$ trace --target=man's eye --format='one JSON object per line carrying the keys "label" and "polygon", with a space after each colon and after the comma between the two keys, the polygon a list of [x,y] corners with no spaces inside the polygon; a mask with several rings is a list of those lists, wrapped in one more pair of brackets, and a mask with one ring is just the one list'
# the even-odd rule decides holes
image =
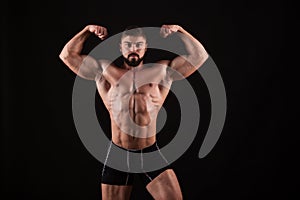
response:
{"label": "man's eye", "polygon": [[136,46],[138,47],[136,48],[140,48],[144,46],[144,43],[138,43]]}

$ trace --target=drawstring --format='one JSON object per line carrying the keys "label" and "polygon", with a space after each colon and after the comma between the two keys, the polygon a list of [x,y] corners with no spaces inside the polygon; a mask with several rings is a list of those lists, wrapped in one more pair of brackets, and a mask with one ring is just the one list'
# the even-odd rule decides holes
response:
{"label": "drawstring", "polygon": [[127,164],[128,170],[125,184],[126,186],[128,184],[129,174],[130,170],[129,159],[129,152],[127,149]]}
{"label": "drawstring", "polygon": [[168,161],[161,152],[156,142],[156,146],[161,156],[169,166],[170,163]]}
{"label": "drawstring", "polygon": [[141,167],[144,172],[144,173],[150,180],[151,182],[152,180],[152,178],[148,175],[147,171],[146,173],[144,169],[143,156],[143,151],[141,148],[141,155],[140,153],[141,157]]}
{"label": "drawstring", "polygon": [[108,150],[105,160],[104,165],[102,171],[102,177],[104,174],[105,168],[108,158],[111,148],[112,144],[112,142],[111,140],[109,147],[108,146]]}

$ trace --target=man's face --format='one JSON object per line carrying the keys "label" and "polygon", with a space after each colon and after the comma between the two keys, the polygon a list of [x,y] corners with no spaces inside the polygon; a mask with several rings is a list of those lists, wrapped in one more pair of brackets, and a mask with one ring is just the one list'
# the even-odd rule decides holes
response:
{"label": "man's face", "polygon": [[146,51],[147,45],[146,40],[144,37],[140,36],[136,37],[137,36],[127,36],[123,38],[122,38],[120,46],[121,51],[125,61],[129,66],[135,67],[139,65],[142,61],[144,57]]}

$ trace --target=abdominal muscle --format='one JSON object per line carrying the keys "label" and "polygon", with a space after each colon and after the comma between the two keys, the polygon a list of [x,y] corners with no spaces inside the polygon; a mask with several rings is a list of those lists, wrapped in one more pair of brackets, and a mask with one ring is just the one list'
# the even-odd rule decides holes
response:
{"label": "abdominal muscle", "polygon": [[118,94],[116,98],[112,98],[111,100],[113,107],[110,112],[111,121],[112,129],[112,141],[117,145],[127,149],[141,149],[152,145],[156,140],[156,121],[158,112],[160,105],[154,102],[152,97],[151,97],[151,89],[148,88],[150,92],[144,93],[138,90],[134,94],[130,93],[122,95]]}

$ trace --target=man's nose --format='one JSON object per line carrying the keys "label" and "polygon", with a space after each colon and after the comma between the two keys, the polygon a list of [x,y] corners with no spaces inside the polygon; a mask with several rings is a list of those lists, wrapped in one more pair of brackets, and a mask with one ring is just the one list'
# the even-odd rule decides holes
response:
{"label": "man's nose", "polygon": [[131,45],[130,51],[136,52],[135,51],[137,50],[136,45]]}

